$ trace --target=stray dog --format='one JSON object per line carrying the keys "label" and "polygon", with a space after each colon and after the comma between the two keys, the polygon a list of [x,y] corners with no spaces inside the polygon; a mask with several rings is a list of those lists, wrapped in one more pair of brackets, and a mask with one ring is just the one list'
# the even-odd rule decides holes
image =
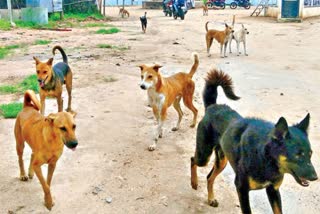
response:
{"label": "stray dog", "polygon": [[284,177],[285,172],[291,174],[300,185],[305,187],[309,185],[309,181],[313,181],[317,179],[317,175],[311,161],[312,152],[307,132],[310,117],[309,113],[300,123],[289,127],[285,119],[281,117],[276,124],[256,118],[243,118],[235,111],[226,105],[220,105],[216,104],[217,92],[217,87],[221,85],[228,98],[235,100],[239,97],[234,95],[232,88],[232,82],[229,76],[220,71],[213,70],[209,73],[207,78],[203,96],[206,110],[205,115],[201,122],[198,124],[195,156],[191,158],[191,184],[194,189],[197,189],[197,166],[205,166],[208,162],[213,151],[215,152],[215,158],[214,165],[207,177],[208,201],[209,205],[217,207],[218,203],[214,196],[213,190],[214,180],[223,170],[229,161],[236,175],[235,180],[235,185],[237,190],[242,212],[246,214],[251,213],[249,198],[249,191],[259,189],[265,188],[273,211],[275,213],[282,213],[281,201],[279,189]]}
{"label": "stray dog", "polygon": [[40,92],[41,108],[40,112],[44,115],[45,111],[45,99],[47,96],[56,97],[58,106],[58,112],[64,111],[63,110],[62,87],[63,84],[66,84],[66,88],[68,93],[68,106],[66,111],[70,112],[72,111],[71,106],[71,102],[72,96],[71,98],[72,84],[72,73],[71,69],[68,64],[68,60],[66,55],[63,49],[59,46],[56,46],[52,49],[53,55],[57,49],[61,52],[63,58],[63,62],[59,62],[52,67],[53,59],[54,58],[50,58],[47,62],[41,62],[37,57],[33,57],[36,63],[36,71],[39,84],[40,88]]}
{"label": "stray dog", "polygon": [[[24,97],[24,106],[22,110],[18,115],[16,121],[14,131],[16,142],[16,149],[19,160],[20,176],[20,181],[27,181],[28,178],[32,179],[35,172],[41,184],[44,192],[45,205],[50,211],[54,204],[51,195],[50,189],[52,178],[57,162],[63,151],[64,145],[73,150],[77,147],[78,143],[75,134],[75,130],[76,126],[74,120],[74,114],[66,112],[60,112],[55,114],[51,114],[46,117],[40,114],[39,112],[41,105],[36,97],[35,93],[31,90],[26,90]],[[23,156],[25,141],[28,143],[32,150],[31,158],[28,175],[26,175],[24,167]],[[42,164],[48,164],[48,170],[47,181],[43,176],[41,169]]]}
{"label": "stray dog", "polygon": [[178,113],[179,117],[178,121],[176,125],[171,131],[176,131],[179,129],[183,114],[180,105],[180,101],[182,97],[185,105],[187,107],[192,111],[194,116],[193,121],[190,127],[195,127],[197,118],[197,110],[193,104],[193,95],[195,87],[195,83],[193,82],[192,78],[198,67],[199,63],[199,58],[197,53],[192,54],[194,62],[189,73],[180,72],[169,77],[163,77],[159,71],[162,66],[157,64],[152,66],[148,66],[144,64],[139,66],[141,70],[141,80],[140,87],[144,90],[148,90],[148,97],[151,105],[153,109],[153,113],[157,121],[158,125],[156,134],[154,138],[154,142],[149,146],[149,150],[151,151],[155,150],[158,139],[162,137],[162,127],[167,115],[167,109],[173,104],[174,108]]}
{"label": "stray dog", "polygon": [[147,24],[147,17],[146,16],[147,12],[145,12],[144,16],[141,16],[140,19],[142,27],[142,31],[145,33],[146,32]]}
{"label": "stray dog", "polygon": [[123,16],[127,15],[129,17],[130,14],[129,13],[125,8],[119,8],[119,16],[121,14]]}
{"label": "stray dog", "polygon": [[206,5],[202,5],[203,12],[203,16],[208,16],[208,6]]}
{"label": "stray dog", "polygon": [[246,29],[242,23],[242,28],[240,30],[233,33],[231,37],[230,35],[229,44],[229,52],[232,53],[231,50],[231,43],[233,39],[236,41],[237,45],[237,55],[238,57],[240,53],[239,48],[240,42],[242,42],[244,47],[244,55],[248,56],[247,52],[246,51],[246,34],[249,34],[249,30],[248,32],[247,27]]}
{"label": "stray dog", "polygon": [[[234,32],[232,26],[227,26],[229,25],[225,24],[225,29],[224,31],[220,31],[213,29],[208,30],[208,26],[209,20],[207,23],[206,21],[205,28],[207,33],[206,34],[206,38],[207,50],[208,56],[211,56],[210,52],[210,48],[214,39],[218,41],[220,45],[220,55],[222,58],[227,57],[226,54],[226,52],[227,44],[229,40],[229,36]],[[222,54],[223,49],[224,47],[224,54]]]}

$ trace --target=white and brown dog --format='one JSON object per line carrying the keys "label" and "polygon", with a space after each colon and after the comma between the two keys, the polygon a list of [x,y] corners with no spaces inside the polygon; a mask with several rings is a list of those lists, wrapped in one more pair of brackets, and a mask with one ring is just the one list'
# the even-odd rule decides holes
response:
{"label": "white and brown dog", "polygon": [[236,41],[237,45],[237,56],[239,56],[240,52],[239,50],[239,46],[241,42],[243,43],[244,51],[244,55],[247,56],[248,56],[247,52],[246,51],[246,35],[249,34],[249,30],[248,32],[247,27],[246,29],[242,23],[242,28],[239,30],[233,33],[229,40],[229,52],[232,53],[231,48],[231,43],[233,39]]}
{"label": "white and brown dog", "polygon": [[158,125],[154,141],[149,147],[149,151],[155,150],[158,139],[162,137],[162,127],[167,115],[167,110],[173,103],[174,109],[178,112],[179,118],[176,126],[172,128],[172,131],[175,131],[179,129],[183,114],[180,105],[180,101],[182,97],[185,106],[187,107],[192,111],[194,116],[193,121],[190,127],[195,127],[197,118],[197,110],[193,104],[193,95],[195,88],[195,84],[192,78],[198,67],[199,63],[199,58],[197,53],[192,54],[194,62],[192,67],[189,73],[180,72],[169,77],[162,77],[162,76],[159,70],[162,66],[156,64],[152,66],[148,66],[144,64],[139,66],[141,70],[141,80],[140,87],[144,90],[148,90],[148,94],[149,102],[153,109],[153,113],[157,121]]}

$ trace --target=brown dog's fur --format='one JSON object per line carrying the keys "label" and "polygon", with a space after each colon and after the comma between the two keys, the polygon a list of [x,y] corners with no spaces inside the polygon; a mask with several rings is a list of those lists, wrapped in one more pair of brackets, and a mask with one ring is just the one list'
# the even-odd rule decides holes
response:
{"label": "brown dog's fur", "polygon": [[[56,48],[60,51],[63,57],[63,62],[57,63],[54,67],[52,66],[53,62],[53,58],[51,58],[46,62],[41,62],[37,57],[33,57],[36,63],[36,67],[37,77],[40,85],[40,93],[41,107],[40,111],[44,116],[45,110],[45,98],[49,96],[52,97],[57,97],[58,111],[59,112],[63,111],[62,87],[63,84],[66,84],[66,88],[68,93],[68,106],[66,111],[70,112],[72,111],[71,106],[71,102],[72,96],[71,98],[72,84],[72,72],[70,66],[69,68],[67,57],[63,50],[60,46],[55,46],[52,51],[54,55]],[[62,81],[53,69],[60,70],[61,65],[63,69],[67,69],[64,74],[64,78]],[[41,86],[42,82],[43,86]]]}
{"label": "brown dog's fur", "polygon": [[171,131],[175,131],[179,129],[180,123],[182,119],[183,113],[180,106],[180,101],[182,97],[185,105],[194,113],[193,121],[190,127],[195,127],[197,118],[197,110],[193,104],[193,95],[195,87],[195,83],[193,82],[192,78],[198,67],[199,61],[198,54],[193,54],[194,63],[189,73],[180,72],[169,77],[163,78],[159,70],[162,66],[158,65],[148,66],[144,64],[139,66],[141,70],[141,80],[140,87],[145,90],[148,90],[149,105],[150,103],[152,107],[154,115],[158,123],[158,127],[156,135],[154,139],[154,143],[148,147],[150,151],[154,150],[159,137],[162,138],[162,126],[166,117],[167,113],[167,109],[173,104],[174,108],[178,112],[179,118],[176,126]]}
{"label": "brown dog's fur", "polygon": [[203,12],[203,16],[208,16],[208,6],[206,5],[202,5]]}
{"label": "brown dog's fur", "polygon": [[123,8],[119,8],[119,15],[123,15],[123,16],[127,15],[129,18],[130,15],[128,11],[127,10]]}
{"label": "brown dog's fur", "polygon": [[[78,143],[75,134],[75,130],[74,115],[66,112],[60,112],[55,114],[51,114],[47,117],[45,117],[39,113],[41,106],[34,92],[30,90],[25,92],[24,99],[24,106],[22,111],[18,114],[15,125],[14,131],[16,142],[16,149],[19,160],[20,176],[20,181],[26,181],[33,178],[35,172],[42,186],[44,192],[45,206],[50,210],[52,209],[53,203],[51,195],[50,187],[53,174],[56,164],[63,151],[63,147],[65,144],[68,148],[75,149]],[[28,143],[32,150],[31,158],[28,175],[26,175],[24,167],[23,156],[25,141]],[[48,164],[48,170],[47,181],[43,176],[41,169],[42,164]]]}
{"label": "brown dog's fur", "polygon": [[[225,30],[221,31],[220,31],[213,29],[208,30],[208,25],[209,21],[207,22],[206,23],[205,27],[207,34],[206,32],[206,36],[207,52],[209,57],[210,55],[210,48],[214,38],[220,45],[220,55],[223,59],[223,57],[227,57],[226,54],[226,50],[229,39],[229,37],[234,31],[233,32],[233,27],[226,24],[225,25]],[[224,53],[222,56],[223,48],[224,49]]]}

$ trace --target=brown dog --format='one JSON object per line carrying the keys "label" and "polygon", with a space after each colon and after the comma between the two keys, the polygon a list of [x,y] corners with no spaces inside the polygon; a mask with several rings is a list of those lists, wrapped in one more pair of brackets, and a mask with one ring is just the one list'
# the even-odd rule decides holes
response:
{"label": "brown dog", "polygon": [[70,68],[68,64],[68,60],[66,55],[63,49],[59,46],[55,46],[52,51],[54,55],[57,48],[61,53],[63,58],[63,62],[60,62],[52,66],[53,58],[51,58],[46,62],[41,62],[37,57],[33,57],[36,63],[36,69],[40,90],[41,109],[40,111],[44,116],[45,110],[45,99],[47,96],[56,97],[58,106],[58,112],[64,111],[63,110],[62,86],[65,82],[68,95],[68,106],[66,111],[71,112],[71,105],[72,77],[72,73]]}
{"label": "brown dog", "polygon": [[203,16],[208,16],[208,6],[206,5],[202,5],[203,12]]}
{"label": "brown dog", "polygon": [[197,118],[197,110],[192,103],[193,99],[193,95],[195,87],[195,83],[193,82],[192,78],[198,67],[199,61],[198,54],[194,53],[193,55],[194,63],[189,73],[180,72],[169,77],[165,78],[160,74],[159,70],[162,66],[158,65],[148,66],[144,64],[139,66],[141,70],[141,80],[140,87],[144,90],[148,90],[149,103],[152,106],[154,115],[158,123],[157,132],[153,144],[149,145],[149,150],[151,151],[155,150],[158,139],[162,137],[162,127],[167,114],[167,110],[173,103],[174,109],[178,112],[179,118],[176,126],[171,131],[175,131],[179,129],[183,114],[180,105],[180,101],[182,97],[185,105],[194,113],[193,121],[190,127],[195,127]]}
{"label": "brown dog", "polygon": [[121,14],[123,16],[127,15],[129,18],[130,15],[128,11],[127,10],[123,8],[119,8],[119,16]]}
{"label": "brown dog", "polygon": [[[15,125],[14,131],[16,142],[16,149],[19,160],[20,176],[20,181],[27,181],[29,177],[31,180],[35,172],[42,186],[44,193],[45,205],[50,211],[53,205],[50,188],[52,178],[56,163],[61,155],[62,154],[64,145],[71,149],[75,149],[78,143],[75,134],[75,130],[76,126],[74,122],[74,115],[66,112],[60,112],[55,114],[51,114],[47,117],[45,117],[39,113],[41,106],[34,92],[30,90],[25,92],[24,99],[24,106],[22,111],[18,114]],[[23,159],[23,153],[25,144],[25,140],[28,143],[32,150],[32,152],[28,176],[26,176]],[[43,176],[41,169],[42,164],[48,164],[48,170],[47,181]]]}
{"label": "brown dog", "polygon": [[[234,31],[232,27],[233,26],[227,26],[229,25],[225,24],[225,29],[224,31],[220,31],[213,29],[208,30],[208,25],[209,21],[207,22],[206,23],[205,28],[207,33],[206,34],[206,38],[207,50],[208,56],[211,56],[210,52],[210,48],[214,39],[218,41],[220,45],[220,55],[222,58],[227,57],[226,54],[226,50],[229,39],[229,37]],[[224,50],[223,56],[222,54],[223,48]]]}

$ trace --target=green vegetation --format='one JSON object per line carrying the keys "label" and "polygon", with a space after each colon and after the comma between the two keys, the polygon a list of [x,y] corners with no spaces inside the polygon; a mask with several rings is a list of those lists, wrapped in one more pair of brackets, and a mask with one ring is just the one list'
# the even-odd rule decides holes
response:
{"label": "green vegetation", "polygon": [[6,104],[0,105],[0,115],[1,115],[5,118],[16,118],[17,114],[22,110],[23,106],[23,104],[21,103],[8,103],[10,104]]}
{"label": "green vegetation", "polygon": [[202,0],[204,6],[205,5],[206,5],[208,1],[209,0]]}
{"label": "green vegetation", "polygon": [[103,28],[96,31],[95,33],[98,34],[112,34],[120,32],[120,29],[116,28],[117,27],[113,27],[108,29],[103,29]]}
{"label": "green vegetation", "polygon": [[113,49],[117,50],[124,51],[129,49],[129,47],[125,46],[118,46],[107,44],[98,44],[97,47],[100,48]]}
{"label": "green vegetation", "polygon": [[0,19],[0,30],[10,30],[11,28],[10,22],[3,19]]}
{"label": "green vegetation", "polygon": [[109,24],[98,22],[94,22],[92,23],[87,23],[84,25],[82,26],[85,27],[112,27],[114,26]]}
{"label": "green vegetation", "polygon": [[37,40],[33,43],[36,45],[44,45],[49,44],[53,41],[47,40]]}
{"label": "green vegetation", "polygon": [[16,49],[21,47],[24,45],[7,45],[9,46],[0,47],[0,59],[1,59],[5,58],[8,54],[12,52],[13,49]]}
{"label": "green vegetation", "polygon": [[27,90],[30,89],[36,92],[37,94],[39,91],[37,76],[35,75],[31,75],[29,76],[28,76],[21,82],[15,85],[8,85],[0,86],[0,94],[20,93],[22,94],[23,93]]}

